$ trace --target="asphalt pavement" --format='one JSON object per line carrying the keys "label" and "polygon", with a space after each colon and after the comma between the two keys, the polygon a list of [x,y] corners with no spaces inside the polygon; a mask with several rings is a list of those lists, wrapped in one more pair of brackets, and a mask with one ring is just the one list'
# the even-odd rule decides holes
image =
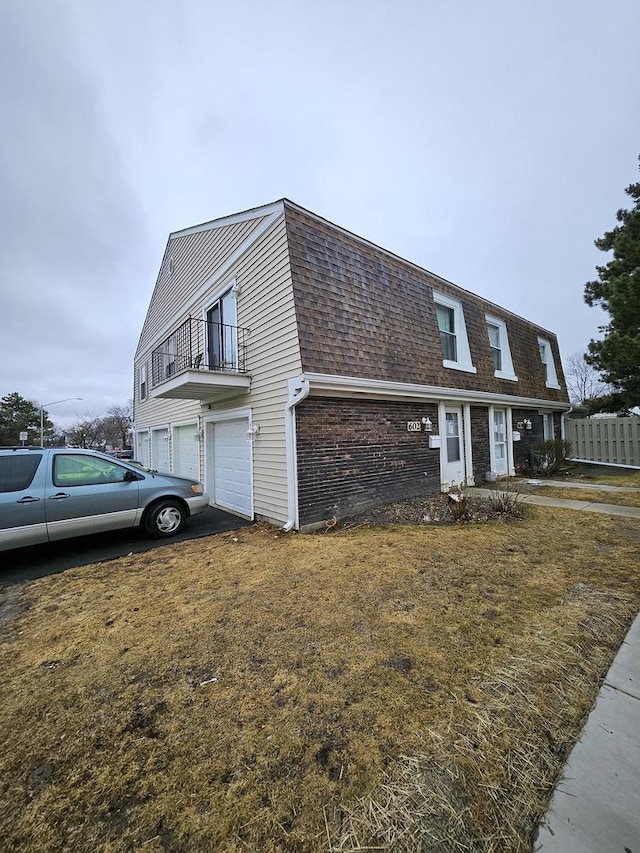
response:
{"label": "asphalt pavement", "polygon": [[188,519],[182,532],[170,538],[158,540],[149,538],[141,528],[132,528],[70,539],[24,548],[0,552],[0,585],[19,583],[92,563],[112,560],[129,554],[149,551],[166,545],[198,538],[242,527],[252,523],[236,516],[209,506],[204,512]]}

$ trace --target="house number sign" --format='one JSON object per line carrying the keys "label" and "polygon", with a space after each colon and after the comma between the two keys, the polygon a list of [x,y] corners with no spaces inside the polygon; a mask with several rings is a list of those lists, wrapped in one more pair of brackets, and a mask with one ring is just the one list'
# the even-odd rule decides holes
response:
{"label": "house number sign", "polygon": [[418,432],[422,431],[423,426],[421,420],[415,421],[407,421],[407,432]]}

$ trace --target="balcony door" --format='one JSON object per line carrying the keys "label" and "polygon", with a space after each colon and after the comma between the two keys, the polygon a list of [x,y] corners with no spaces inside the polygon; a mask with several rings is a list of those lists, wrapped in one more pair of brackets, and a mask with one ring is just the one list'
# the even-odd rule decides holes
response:
{"label": "balcony door", "polygon": [[234,370],[238,368],[237,324],[236,311],[236,298],[233,290],[229,290],[206,312],[208,361],[210,369],[223,369]]}

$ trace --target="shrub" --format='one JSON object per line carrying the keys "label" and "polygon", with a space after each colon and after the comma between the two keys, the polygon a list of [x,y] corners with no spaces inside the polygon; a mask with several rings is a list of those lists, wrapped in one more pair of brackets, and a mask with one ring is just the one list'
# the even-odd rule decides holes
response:
{"label": "shrub", "polygon": [[532,448],[531,457],[531,472],[541,476],[551,477],[570,467],[569,456],[571,452],[571,446],[568,441],[560,439],[553,439],[537,444]]}
{"label": "shrub", "polygon": [[503,480],[497,482],[489,495],[488,500],[490,509],[493,513],[497,513],[506,516],[519,518],[522,517],[522,511],[520,507],[521,499],[521,494],[517,484],[509,480]]}

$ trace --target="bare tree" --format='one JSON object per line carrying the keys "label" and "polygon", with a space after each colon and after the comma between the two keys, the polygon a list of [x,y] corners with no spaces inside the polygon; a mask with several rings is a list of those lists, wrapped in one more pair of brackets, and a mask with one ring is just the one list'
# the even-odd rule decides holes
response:
{"label": "bare tree", "polygon": [[565,362],[565,374],[570,400],[575,405],[584,404],[589,401],[606,395],[610,390],[609,386],[601,379],[599,373],[585,361],[584,353],[576,352],[567,358]]}
{"label": "bare tree", "polygon": [[67,440],[70,445],[75,447],[100,450],[104,448],[104,442],[102,438],[101,418],[87,416],[77,420],[67,431]]}
{"label": "bare tree", "polygon": [[130,436],[132,424],[132,400],[122,406],[114,405],[109,408],[107,415],[101,419],[102,438],[105,444],[118,449],[130,448]]}

